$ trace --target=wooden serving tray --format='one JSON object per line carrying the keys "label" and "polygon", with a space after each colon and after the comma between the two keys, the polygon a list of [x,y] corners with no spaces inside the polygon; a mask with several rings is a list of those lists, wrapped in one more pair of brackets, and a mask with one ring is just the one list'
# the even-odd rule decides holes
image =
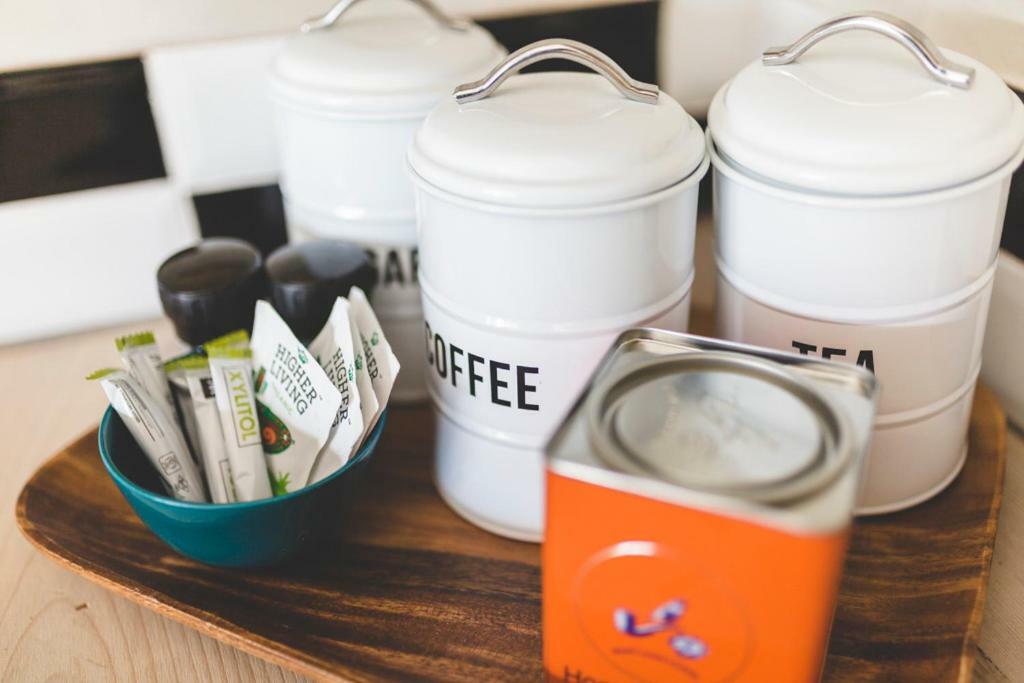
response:
{"label": "wooden serving tray", "polygon": [[[30,542],[62,565],[149,608],[253,654],[313,677],[341,680],[527,681],[541,679],[539,551],[535,545],[506,540],[477,529],[454,514],[436,494],[431,481],[433,422],[428,409],[394,409],[356,506],[355,524],[339,530],[317,557],[271,571],[223,570],[200,565],[178,555],[149,532],[128,507],[101,465],[94,430],[57,454],[28,481],[17,503],[17,521]],[[963,472],[950,488],[929,502],[908,511],[857,522],[831,638],[825,678],[831,681],[871,680],[967,681],[973,664],[1000,502],[1005,458],[1005,419],[993,394],[979,386],[973,408],[969,455]]]}

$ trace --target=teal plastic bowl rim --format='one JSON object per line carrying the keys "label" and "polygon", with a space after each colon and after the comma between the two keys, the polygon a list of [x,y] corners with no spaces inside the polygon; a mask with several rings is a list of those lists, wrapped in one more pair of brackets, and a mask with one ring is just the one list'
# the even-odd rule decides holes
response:
{"label": "teal plastic bowl rim", "polygon": [[273,505],[310,493],[326,485],[362,461],[368,459],[376,447],[386,422],[387,409],[382,412],[371,434],[357,454],[338,470],[322,480],[285,495],[250,501],[230,503],[220,503],[181,501],[165,495],[154,493],[134,483],[117,468],[107,451],[104,436],[108,431],[110,421],[116,417],[120,419],[113,408],[108,406],[101,420],[97,439],[102,462],[105,468],[118,485],[131,490],[133,494],[158,505],[191,510],[244,510]]}

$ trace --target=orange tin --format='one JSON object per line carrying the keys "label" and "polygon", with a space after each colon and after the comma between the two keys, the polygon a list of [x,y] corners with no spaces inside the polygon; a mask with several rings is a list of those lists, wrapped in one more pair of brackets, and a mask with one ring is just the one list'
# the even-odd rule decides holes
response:
{"label": "orange tin", "polygon": [[875,406],[876,384],[871,374],[855,367],[741,345],[657,330],[629,330],[620,337],[547,447],[547,524],[543,555],[544,664],[549,680],[571,683],[610,683],[618,681],[812,681],[820,676]]}

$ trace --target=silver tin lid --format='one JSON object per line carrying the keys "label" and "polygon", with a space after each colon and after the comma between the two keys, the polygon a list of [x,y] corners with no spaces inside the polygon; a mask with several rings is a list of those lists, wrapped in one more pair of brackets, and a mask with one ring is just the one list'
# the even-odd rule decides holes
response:
{"label": "silver tin lid", "polygon": [[505,55],[505,51],[486,30],[471,22],[447,17],[429,0],[339,0],[326,14],[303,24],[301,32],[291,37],[271,68],[271,93],[278,102],[291,107],[320,112],[335,118],[421,117],[450,92],[453,85],[492,67]]}
{"label": "silver tin lid", "polygon": [[610,377],[595,386],[586,406],[590,442],[599,458],[616,470],[650,477],[695,490],[738,497],[756,502],[779,502],[804,497],[827,485],[846,467],[853,453],[843,416],[805,380],[777,364],[753,357],[723,351],[655,358]]}
{"label": "silver tin lid", "polygon": [[[464,199],[505,206],[534,209],[573,209],[629,200],[657,193],[688,179],[696,182],[707,169],[707,151],[702,128],[676,101],[653,85],[636,81],[606,55],[585,44],[566,39],[549,39],[528,45],[514,53],[479,80],[456,87],[452,97],[440,102],[429,114],[410,145],[408,158],[415,179],[423,189],[438,190]],[[596,73],[558,72],[519,74],[523,67],[549,59],[565,59],[584,65]]]}
{"label": "silver tin lid", "polygon": [[708,114],[708,133],[721,157],[740,170],[786,187],[844,196],[889,196],[938,190],[969,182],[1020,161],[1024,139],[1024,107],[994,71],[970,57],[937,47],[920,30],[896,17],[873,11],[841,16],[814,28],[789,46],[769,48],[760,59],[746,66],[716,93]]}

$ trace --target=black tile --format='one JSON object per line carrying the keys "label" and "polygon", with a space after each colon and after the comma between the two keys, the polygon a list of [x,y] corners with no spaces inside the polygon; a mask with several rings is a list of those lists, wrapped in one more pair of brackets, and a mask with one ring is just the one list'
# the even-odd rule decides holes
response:
{"label": "black tile", "polygon": [[193,202],[198,216],[202,237],[233,237],[249,241],[266,256],[278,247],[286,243],[287,238],[282,197],[278,185],[270,185],[195,196]]}
{"label": "black tile", "polygon": [[153,178],[163,177],[165,173],[159,142],[148,100],[142,64],[137,58],[28,71],[0,73],[0,202],[61,193]]}
{"label": "black tile", "polygon": [[[1007,207],[1001,246],[1020,258],[1024,259],[1024,166],[1013,175]],[[1024,92],[1014,91],[1024,102]]]}
{"label": "black tile", "polygon": [[[658,1],[650,1],[567,11],[478,21],[486,28],[511,52],[532,42],[548,38],[569,38],[589,44],[606,53],[634,78],[649,82],[657,82],[657,58],[656,43],[658,19]],[[525,70],[587,70],[583,66],[560,60],[540,63]]]}

